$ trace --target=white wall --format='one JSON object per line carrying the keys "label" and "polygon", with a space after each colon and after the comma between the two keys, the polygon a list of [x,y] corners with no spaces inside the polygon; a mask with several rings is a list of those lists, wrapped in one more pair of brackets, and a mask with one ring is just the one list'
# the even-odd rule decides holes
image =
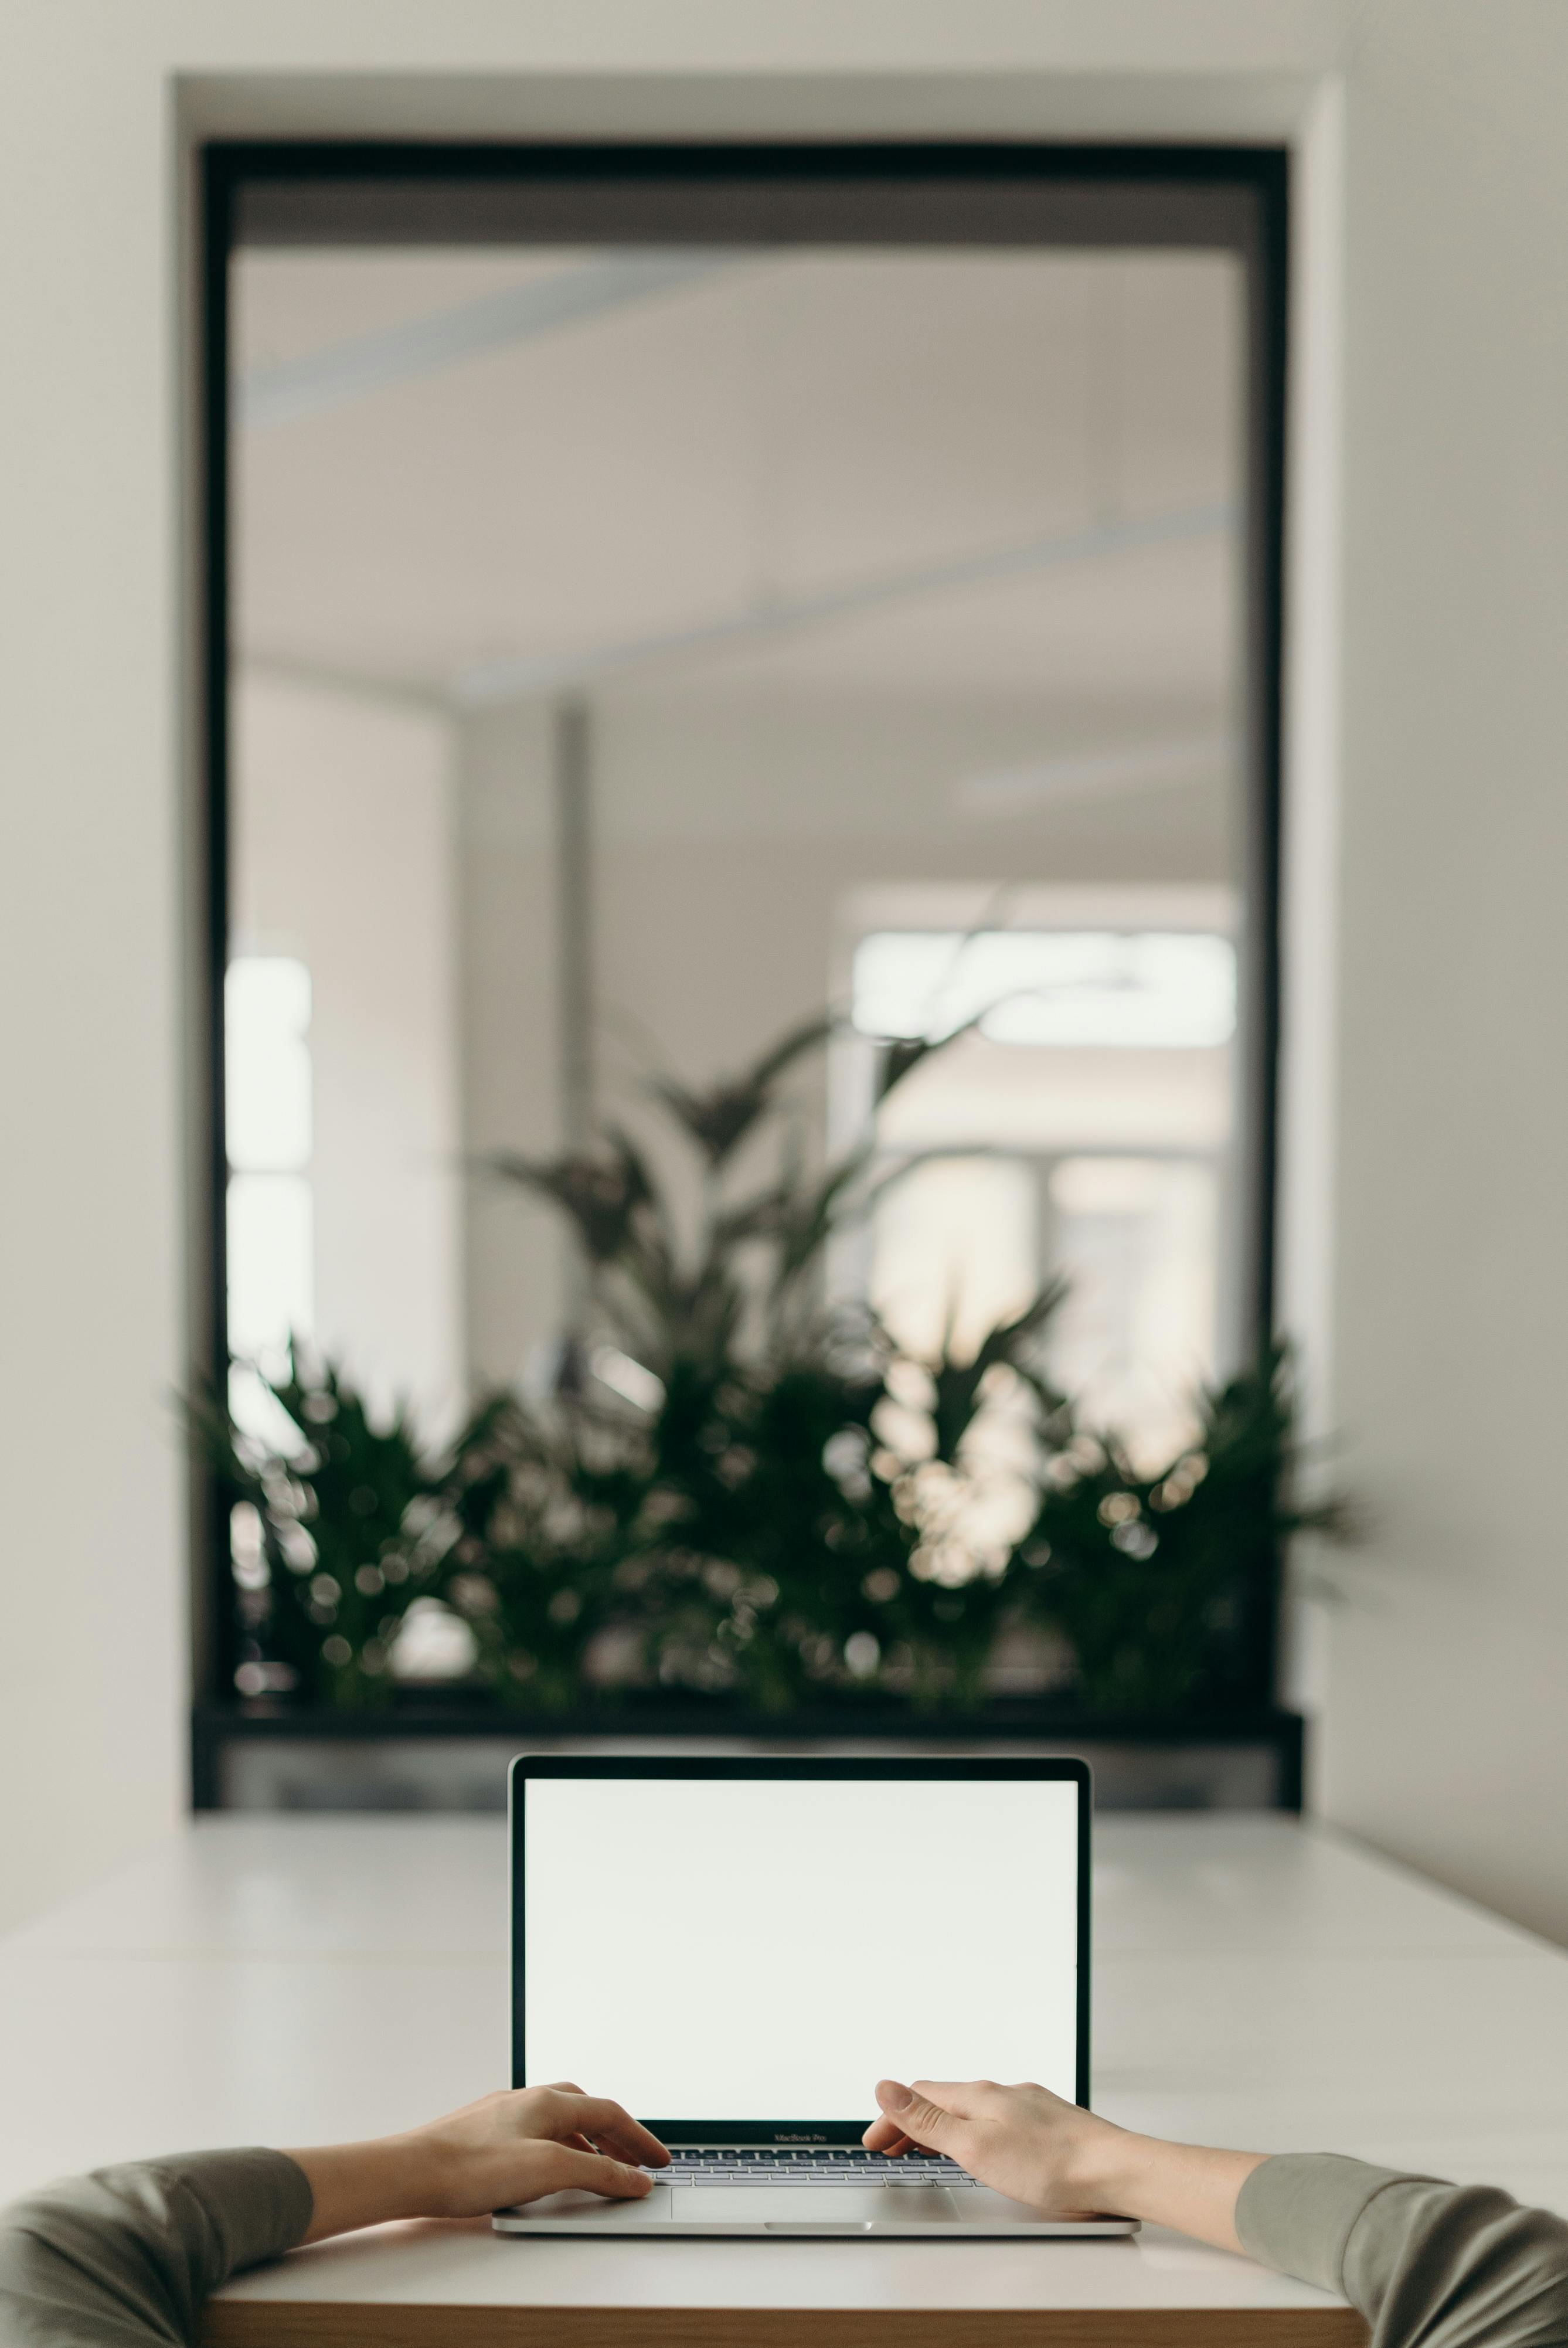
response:
{"label": "white wall", "polygon": [[163,1399],[183,1375],[180,1235],[197,1210],[182,1181],[180,976],[187,644],[176,569],[182,487],[179,124],[287,129],[1171,130],[1266,137],[1305,120],[1326,76],[1346,81],[1345,804],[1341,945],[1343,1076],[1321,1086],[1338,1117],[1337,1349],[1338,1416],[1384,1527],[1332,1634],[1325,1786],[1333,1812],[1512,1910],[1568,1931],[1568,1858],[1553,1798],[1564,1775],[1564,1587],[1553,1478],[1560,1409],[1564,1123],[1553,1054],[1563,983],[1562,646],[1568,530],[1563,373],[1568,155],[1561,132],[1568,22],[1555,0],[979,0],[965,9],[899,0],[620,0],[569,11],[518,0],[19,0],[0,16],[1,447],[6,469],[0,638],[11,673],[0,724],[5,1151],[0,1412],[8,1457],[0,1682],[0,1902],[18,1913],[168,1824],[182,1800],[184,1554],[180,1477]]}
{"label": "white wall", "polygon": [[0,24],[0,313],[7,321],[0,398],[5,525],[0,531],[0,1110],[5,1125],[0,1235],[0,1922],[85,1879],[174,1817],[182,1796],[187,1651],[181,1443],[169,1399],[182,1379],[181,1034],[175,964],[182,903],[176,709],[169,225],[159,79],[146,70],[113,93],[81,89],[87,27],[31,10]]}
{"label": "white wall", "polygon": [[452,725],[437,715],[409,706],[247,675],[234,694],[231,855],[234,953],[297,954],[311,972],[315,1337],[384,1413],[401,1398],[414,1404],[421,1426],[446,1431],[466,1395],[459,1309],[459,1239],[463,1189],[458,1112]]}
{"label": "white wall", "polygon": [[1563,686],[1568,599],[1568,13],[1528,0],[1389,0],[1368,15],[1347,93],[1342,923],[1336,1409],[1380,1529],[1330,1627],[1323,1787],[1330,1814],[1442,1877],[1568,1941],[1568,1529],[1559,1498],[1568,1387],[1568,1092],[1562,1075],[1568,990],[1568,695]]}

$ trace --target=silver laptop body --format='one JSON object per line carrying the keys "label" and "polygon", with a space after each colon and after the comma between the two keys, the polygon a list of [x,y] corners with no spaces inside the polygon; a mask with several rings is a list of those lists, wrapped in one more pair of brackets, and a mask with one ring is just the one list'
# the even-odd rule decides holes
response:
{"label": "silver laptop body", "polygon": [[571,2081],[625,2103],[671,2150],[671,2166],[639,2202],[564,2192],[495,2215],[497,2230],[521,2235],[1054,2238],[1133,2233],[1136,2221],[1114,2217],[1049,2217],[978,2184],[946,2158],[913,2152],[892,2159],[862,2147],[876,2076],[1034,2079],[1082,2106],[1088,2104],[1090,1770],[1071,1760],[732,1759],[520,1756],[511,1766],[513,2085]]}

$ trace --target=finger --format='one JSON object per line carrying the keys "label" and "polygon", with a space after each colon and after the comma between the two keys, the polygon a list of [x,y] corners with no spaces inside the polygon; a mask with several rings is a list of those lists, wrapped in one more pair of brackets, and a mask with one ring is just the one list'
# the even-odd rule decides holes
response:
{"label": "finger", "polygon": [[896,2122],[883,2115],[869,2125],[863,2134],[862,2142],[866,2148],[882,2154],[896,2155],[908,2148],[909,2140]]}
{"label": "finger", "polygon": [[[589,2153],[597,2152],[600,2147],[589,2135],[563,2122],[546,2140],[559,2142],[571,2148]],[[561,2096],[581,2097],[582,2091],[561,2083],[536,2092]]]}
{"label": "finger", "polygon": [[564,2140],[590,2152],[608,2151],[617,2155],[623,2155],[636,2165],[658,2167],[667,2166],[671,2157],[657,2138],[648,2138],[648,2149],[640,2143],[622,2143],[607,2132],[600,2136],[579,2136]]}
{"label": "finger", "polygon": [[964,2132],[963,2121],[924,2092],[925,2083],[912,2088],[894,2080],[878,2081],[876,2093],[885,2116],[913,2144],[937,2150],[953,2151]]}
{"label": "finger", "polygon": [[547,2157],[540,2162],[538,2181],[534,2184],[529,2198],[565,2189],[585,2190],[605,2198],[641,2198],[651,2189],[651,2181],[641,2168],[596,2153],[583,2153],[559,2143],[549,2147]]}
{"label": "finger", "polygon": [[995,2116],[999,2098],[1005,2098],[1009,2092],[990,2081],[951,2082],[919,2079],[912,2083],[913,2092],[938,2107],[962,2119],[978,2120]]}
{"label": "finger", "polygon": [[662,2144],[617,2103],[571,2091],[560,2134],[583,2135],[630,2160],[662,2167],[670,2157]]}
{"label": "finger", "polygon": [[568,2081],[548,2082],[548,2091],[581,2096],[585,2093],[578,2084]]}

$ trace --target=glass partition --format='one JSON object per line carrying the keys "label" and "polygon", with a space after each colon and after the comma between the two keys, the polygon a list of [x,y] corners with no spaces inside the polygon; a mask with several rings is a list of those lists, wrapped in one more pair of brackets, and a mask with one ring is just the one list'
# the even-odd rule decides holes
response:
{"label": "glass partition", "polygon": [[[756,1182],[856,1160],[866,1198],[822,1253],[820,1309],[871,1313],[910,1357],[964,1351],[1061,1274],[1066,1295],[1041,1328],[1040,1375],[1152,1463],[1190,1439],[1195,1388],[1248,1358],[1266,1312],[1274,1012],[1269,515],[1261,511],[1257,232],[1245,187],[1043,183],[1048,210],[932,168],[902,214],[869,164],[791,214],[784,167],[753,202],[680,165],[611,196],[529,166],[518,216],[428,174],[360,209],[353,180],[245,180],[242,149],[226,185],[227,494],[220,539],[228,585],[225,1336],[236,1425],[267,1440],[292,1337],[385,1416],[402,1407],[437,1445],[498,1390],[538,1400],[586,1375],[637,1406],[666,1370],[622,1342],[575,1357],[586,1276],[569,1220],[535,1174],[621,1134],[661,1172],[679,1230],[704,1213],[703,1159],[671,1148],[670,1086],[694,1096],[815,1026],[779,1077],[777,1124]],[[219,1658],[218,1687],[283,1685],[239,1638]]]}

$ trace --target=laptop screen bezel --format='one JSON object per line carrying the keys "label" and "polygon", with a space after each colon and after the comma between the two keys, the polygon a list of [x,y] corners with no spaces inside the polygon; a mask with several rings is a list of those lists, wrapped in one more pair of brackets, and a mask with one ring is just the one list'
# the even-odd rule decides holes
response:
{"label": "laptop screen bezel", "polygon": [[[526,2086],[526,1871],[523,1864],[526,1806],[518,1794],[528,1778],[858,1781],[867,1780],[1070,1783],[1077,1788],[1075,2102],[1089,2106],[1091,1773],[1086,1761],[1070,1757],[978,1758],[905,1757],[871,1758],[519,1755],[508,1772],[511,1948],[512,2078],[514,2089]],[[791,2118],[774,2121],[637,2115],[665,2143],[754,2146],[854,2145],[859,2142],[865,2122]]]}

